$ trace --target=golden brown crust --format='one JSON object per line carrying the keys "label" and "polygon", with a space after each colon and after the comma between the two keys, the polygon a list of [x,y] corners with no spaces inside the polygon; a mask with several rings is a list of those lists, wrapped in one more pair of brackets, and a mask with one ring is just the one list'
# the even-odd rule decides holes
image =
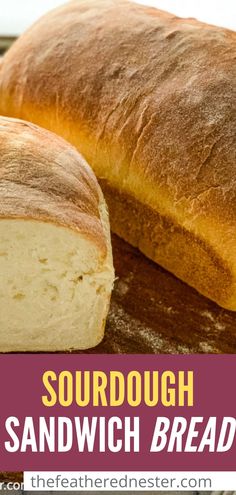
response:
{"label": "golden brown crust", "polygon": [[[105,178],[112,187],[148,206],[181,227],[215,254],[232,277],[230,301],[224,300],[224,305],[236,310],[236,149],[235,145],[236,113],[236,33],[188,19],[180,19],[170,14],[122,0],[84,0],[69,3],[45,16],[21,37],[5,56],[0,75],[0,108],[3,113],[28,119],[57,132],[77,146],[92,166],[98,177]],[[183,261],[188,268],[188,255],[194,260],[198,254],[191,255],[186,237],[186,255]],[[211,284],[211,268],[206,265],[206,276]],[[189,276],[188,283],[203,291]],[[222,278],[218,282],[218,293],[222,288]],[[222,298],[217,296],[217,303],[223,304]]]}
{"label": "golden brown crust", "polygon": [[[227,306],[232,294],[233,277],[229,266],[218,255],[213,248],[196,237],[190,232],[185,230],[181,225],[177,224],[170,218],[160,215],[157,211],[135,199],[129,195],[122,194],[114,188],[110,187],[107,181],[101,180],[100,182],[109,208],[111,223],[111,229],[118,235],[139,249],[147,256],[162,266],[176,275],[177,277],[195,287],[197,286],[199,291],[210,298],[214,301],[220,301],[222,306]],[[133,218],[139,218],[138,222],[134,223]],[[185,259],[184,263],[179,261]],[[219,286],[219,279],[221,282]]]}
{"label": "golden brown crust", "polygon": [[75,149],[58,136],[27,122],[1,117],[0,122],[0,217],[32,219],[60,224],[79,231],[81,235],[91,239],[100,249],[102,258],[106,255],[107,249],[105,236],[100,218],[99,209],[101,194],[99,186],[93,173],[84,160]]}

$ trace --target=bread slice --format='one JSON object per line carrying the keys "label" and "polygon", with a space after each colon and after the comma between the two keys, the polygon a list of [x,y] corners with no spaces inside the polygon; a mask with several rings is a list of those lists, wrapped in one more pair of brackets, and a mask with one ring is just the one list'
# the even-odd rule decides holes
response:
{"label": "bread slice", "polygon": [[27,122],[1,117],[0,122],[0,318],[0,352],[19,351],[62,351],[76,349],[86,349],[97,345],[103,337],[104,329],[114,277],[107,210],[103,196],[93,173],[77,151],[62,139],[51,133]]}
{"label": "bread slice", "polygon": [[46,15],[17,40],[5,56],[0,71],[0,110],[5,114],[29,119],[63,136],[80,150],[91,165],[100,181],[109,206],[112,230],[137,247],[149,257],[222,306],[236,311],[236,116],[236,32],[201,23],[192,19],[181,19],[167,13],[123,0],[82,0],[68,3]]}

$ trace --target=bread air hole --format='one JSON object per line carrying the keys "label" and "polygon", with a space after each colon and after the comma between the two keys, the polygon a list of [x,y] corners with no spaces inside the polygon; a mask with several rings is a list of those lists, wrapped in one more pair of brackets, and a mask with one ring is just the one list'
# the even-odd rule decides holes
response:
{"label": "bread air hole", "polygon": [[24,299],[26,297],[24,293],[15,293],[17,294],[13,295],[13,299],[20,301]]}
{"label": "bread air hole", "polygon": [[48,260],[47,258],[40,258],[38,259],[39,263],[43,264],[47,264]]}

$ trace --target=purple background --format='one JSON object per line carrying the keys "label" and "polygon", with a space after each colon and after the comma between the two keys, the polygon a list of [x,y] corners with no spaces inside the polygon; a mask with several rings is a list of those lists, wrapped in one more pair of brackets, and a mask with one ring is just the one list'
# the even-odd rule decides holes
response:
{"label": "purple background", "polygon": [[[104,470],[123,471],[166,471],[179,470],[210,471],[227,470],[236,471],[236,441],[227,453],[169,453],[165,451],[158,453],[149,453],[156,416],[183,416],[188,419],[192,416],[217,416],[218,420],[225,416],[235,416],[236,404],[235,382],[236,370],[236,355],[194,355],[182,356],[160,355],[71,355],[65,354],[19,355],[0,355],[0,387],[2,396],[0,418],[0,471],[9,471],[33,470],[42,471],[72,470],[79,471]],[[125,373],[135,369],[140,371],[145,370],[174,371],[194,369],[194,407],[164,407],[160,405],[153,407],[142,406],[134,408],[127,405],[118,407],[92,407],[80,408],[76,405],[68,407],[44,407],[41,401],[41,396],[47,394],[41,380],[45,370],[53,370],[57,372],[64,370],[100,370],[104,371],[119,370]],[[106,416],[140,416],[140,453],[98,453],[79,453],[74,449],[67,453],[31,453],[9,453],[5,451],[4,442],[10,438],[5,430],[5,419],[12,415],[22,419],[26,416],[33,416],[35,420],[40,416]]]}

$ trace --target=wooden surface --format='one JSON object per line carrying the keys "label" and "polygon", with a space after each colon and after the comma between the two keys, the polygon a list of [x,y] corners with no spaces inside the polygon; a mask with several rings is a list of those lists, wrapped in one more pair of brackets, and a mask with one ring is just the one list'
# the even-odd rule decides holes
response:
{"label": "wooden surface", "polygon": [[114,262],[117,278],[111,302],[104,341],[89,353],[176,353],[181,354],[188,353],[236,353],[236,313],[224,310],[198,293],[166,271],[143,256],[140,252],[117,237],[113,234],[112,238]]}

